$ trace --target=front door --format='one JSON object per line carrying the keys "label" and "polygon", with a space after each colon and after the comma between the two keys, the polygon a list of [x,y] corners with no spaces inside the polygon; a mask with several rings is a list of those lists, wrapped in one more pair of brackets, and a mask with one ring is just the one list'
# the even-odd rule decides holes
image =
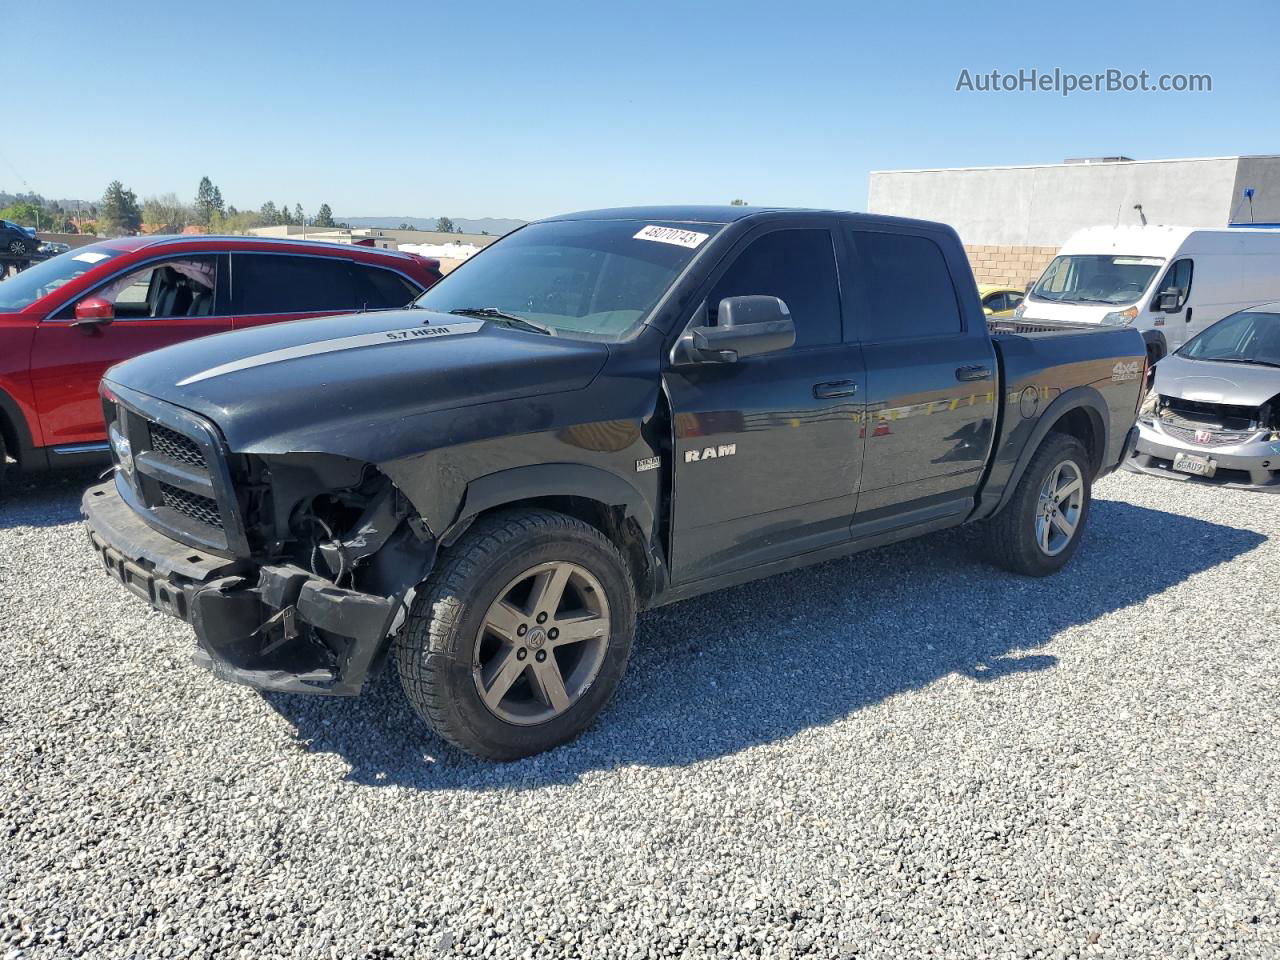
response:
{"label": "front door", "polygon": [[699,322],[714,318],[719,301],[727,296],[774,295],[787,303],[797,329],[795,346],[773,354],[742,358],[734,363],[709,363],[666,370],[663,381],[674,413],[674,484],[672,573],[675,583],[702,580],[846,541],[856,502],[863,449],[859,434],[865,380],[860,348],[842,341],[842,309],[834,245],[838,240],[831,228],[770,229],[746,237],[720,271]]}
{"label": "front door", "polygon": [[111,301],[116,318],[106,325],[74,326],[74,303],[38,324],[32,348],[31,379],[45,444],[54,447],[105,442],[105,430],[98,386],[105,371],[116,363],[165,346],[230,329],[230,319],[220,315],[218,275],[225,258],[217,255],[193,255],[156,262],[119,274],[86,295]]}
{"label": "front door", "polygon": [[[1210,323],[1206,316],[1196,317],[1194,309],[1188,302],[1190,296],[1195,264],[1191,258],[1181,258],[1170,264],[1161,280],[1151,301],[1150,311],[1153,315],[1153,323],[1158,327],[1163,327],[1169,351],[1175,350]],[[1161,298],[1167,294],[1176,296],[1178,305],[1168,314],[1160,309]]]}

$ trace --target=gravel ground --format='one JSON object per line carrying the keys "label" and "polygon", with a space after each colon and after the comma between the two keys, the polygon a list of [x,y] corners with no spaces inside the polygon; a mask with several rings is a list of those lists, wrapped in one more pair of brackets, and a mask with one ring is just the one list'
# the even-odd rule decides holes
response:
{"label": "gravel ground", "polygon": [[981,566],[966,531],[895,546],[644,615],[628,677],[601,722],[576,744],[509,766],[475,762],[440,744],[408,710],[391,675],[358,701],[269,696],[219,683],[190,664],[191,632],[124,593],[94,568],[76,517],[80,476],[27,483],[0,511],[0,958],[269,958],[766,956],[875,957],[1263,957],[1280,955],[1280,642],[1280,499],[1122,474],[1100,483],[1086,543],[1064,575],[1036,582]]}

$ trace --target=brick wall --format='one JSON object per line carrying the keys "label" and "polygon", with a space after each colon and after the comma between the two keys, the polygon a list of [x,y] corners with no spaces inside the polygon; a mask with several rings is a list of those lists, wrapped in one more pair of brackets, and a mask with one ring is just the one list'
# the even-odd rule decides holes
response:
{"label": "brick wall", "polygon": [[1005,285],[1021,288],[1036,280],[1056,254],[1059,248],[1055,246],[966,245],[965,250],[978,283]]}

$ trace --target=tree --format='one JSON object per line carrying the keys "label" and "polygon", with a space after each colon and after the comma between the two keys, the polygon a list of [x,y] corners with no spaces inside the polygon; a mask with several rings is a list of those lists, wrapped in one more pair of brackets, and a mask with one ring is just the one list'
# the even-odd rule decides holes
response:
{"label": "tree", "polygon": [[301,204],[296,204],[294,210],[294,220],[299,225],[306,226],[306,218]]}
{"label": "tree", "polygon": [[331,228],[335,226],[330,206],[326,203],[322,203],[314,220],[314,225],[318,227]]}
{"label": "tree", "polygon": [[294,221],[291,212],[290,206],[286,203],[280,205],[279,209],[280,213],[279,223],[285,225],[293,225]]}
{"label": "tree", "polygon": [[449,233],[455,232],[455,227],[452,220],[447,217],[439,217],[436,223],[436,232]]}
{"label": "tree", "polygon": [[209,177],[205,176],[200,180],[194,206],[196,222],[207,228],[211,225],[215,213],[220,214],[224,213],[223,202],[220,191],[211,181]]}
{"label": "tree", "polygon": [[162,195],[149,197],[144,200],[142,212],[142,222],[159,233],[180,233],[193,219],[193,211],[180,201],[176,194],[171,192]]}
{"label": "tree", "polygon": [[21,225],[36,228],[47,228],[50,218],[48,212],[42,209],[40,205],[29,200],[23,200],[13,203],[0,210],[0,219],[5,219]]}
{"label": "tree", "polygon": [[279,213],[273,201],[267,201],[260,209],[259,216],[264,226],[274,226],[280,223]]}
{"label": "tree", "polygon": [[730,202],[732,206],[745,206],[749,203],[745,200],[740,198],[736,198]]}
{"label": "tree", "polygon": [[135,233],[140,229],[142,217],[135,192],[125,188],[120,181],[116,180],[109,185],[104,194],[97,219],[97,232],[110,236]]}

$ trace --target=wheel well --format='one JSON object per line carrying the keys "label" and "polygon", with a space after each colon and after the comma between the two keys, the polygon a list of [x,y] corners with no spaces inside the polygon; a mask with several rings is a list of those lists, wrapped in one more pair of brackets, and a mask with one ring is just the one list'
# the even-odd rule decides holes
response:
{"label": "wheel well", "polygon": [[638,602],[643,606],[655,590],[655,573],[649,560],[646,539],[633,517],[627,516],[624,508],[610,505],[585,497],[563,495],[531,498],[496,505],[477,514],[471,519],[471,523],[489,514],[523,508],[540,508],[552,510],[571,516],[599,530],[616,546],[628,565]]}
{"label": "wheel well", "polygon": [[16,429],[5,412],[0,408],[0,435],[3,439],[3,444],[7,455],[17,460],[21,460],[21,447]]}
{"label": "wheel well", "polygon": [[1065,434],[1076,438],[1083,444],[1089,455],[1092,474],[1096,477],[1101,468],[1104,453],[1103,444],[1104,430],[1096,412],[1087,407],[1077,407],[1064,413],[1051,427],[1049,431]]}

